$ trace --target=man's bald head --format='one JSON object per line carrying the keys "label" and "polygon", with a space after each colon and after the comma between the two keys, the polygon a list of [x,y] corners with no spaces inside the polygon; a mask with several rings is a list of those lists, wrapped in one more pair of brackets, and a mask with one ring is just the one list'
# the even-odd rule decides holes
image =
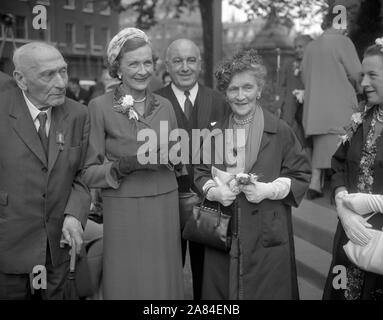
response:
{"label": "man's bald head", "polygon": [[191,49],[197,53],[198,54],[198,58],[201,59],[201,55],[199,47],[191,40],[184,38],[180,38],[182,39],[177,39],[172,42],[168,47],[166,53],[166,60],[168,60],[172,52],[172,51],[176,50]]}
{"label": "man's bald head", "polygon": [[177,39],[170,44],[166,52],[166,62],[167,70],[171,76],[173,82],[175,86],[184,91],[189,90],[194,87],[194,86],[198,80],[201,69],[201,56],[200,51],[197,45],[192,41],[188,39]]}
{"label": "man's bald head", "polygon": [[61,53],[53,46],[47,43],[41,42],[32,42],[22,46],[15,50],[13,57],[15,68],[13,75],[19,87],[33,104],[38,108],[44,108],[50,106],[56,106],[64,103],[66,86],[68,81],[67,70],[67,66]]}

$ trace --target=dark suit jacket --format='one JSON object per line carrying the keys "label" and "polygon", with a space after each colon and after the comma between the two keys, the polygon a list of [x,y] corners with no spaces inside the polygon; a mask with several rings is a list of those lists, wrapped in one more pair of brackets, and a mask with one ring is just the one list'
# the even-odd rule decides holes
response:
{"label": "dark suit jacket", "polygon": [[[156,93],[164,97],[170,101],[174,109],[177,119],[178,127],[187,130],[189,133],[189,138],[192,129],[203,129],[208,127],[213,122],[217,122],[225,118],[229,111],[229,107],[224,98],[220,93],[205,86],[200,84],[199,85],[198,91],[194,105],[192,115],[190,121],[187,119],[171,87],[171,83],[169,85],[157,91]],[[188,168],[189,176],[178,178],[179,190],[182,191],[188,191],[193,185],[193,171],[189,165]]]}
{"label": "dark suit jacket", "polygon": [[0,71],[0,93],[5,91],[6,90],[14,88],[18,87],[14,79],[7,74]]}
{"label": "dark suit jacket", "polygon": [[[7,273],[30,273],[35,265],[44,265],[46,261],[46,249],[48,240],[52,261],[55,266],[69,259],[68,248],[61,249],[59,245],[65,213],[73,215],[85,225],[90,204],[90,198],[88,188],[84,185],[79,177],[84,161],[88,142],[89,126],[89,120],[87,108],[72,100],[66,99],[64,104],[53,108],[49,139],[49,154],[47,162],[39,137],[20,89],[16,88],[0,93],[0,252],[0,272]],[[56,141],[58,133],[64,134],[64,142],[62,151]]]}

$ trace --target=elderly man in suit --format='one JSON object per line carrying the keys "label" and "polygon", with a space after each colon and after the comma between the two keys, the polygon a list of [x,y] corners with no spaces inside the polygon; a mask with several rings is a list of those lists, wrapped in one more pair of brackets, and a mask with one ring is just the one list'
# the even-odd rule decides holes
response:
{"label": "elderly man in suit", "polygon": [[81,182],[80,175],[88,142],[89,120],[86,107],[74,101],[64,98],[67,84],[67,65],[59,51],[55,47],[43,42],[31,42],[17,49],[13,58],[15,69],[13,75],[18,87],[0,93],[0,280],[0,299],[31,299],[37,295],[44,299],[63,299],[64,286],[69,267],[69,248],[63,244],[75,245],[78,255],[82,245],[82,235],[90,205],[89,189]]}
{"label": "elderly man in suit", "polygon": [[[228,113],[229,108],[221,94],[197,82],[201,71],[201,55],[198,46],[190,40],[186,39],[179,39],[172,42],[169,46],[166,53],[166,66],[173,82],[156,92],[171,101],[176,115],[179,128],[187,130],[190,134],[192,129],[203,129],[208,127],[212,122],[216,122],[222,119]],[[195,300],[200,300],[201,294],[204,247],[196,243],[189,242],[189,249],[193,281],[193,294]],[[182,176],[178,178],[179,192],[188,192],[190,189],[195,190],[193,179],[191,166],[188,166],[188,175]],[[185,261],[186,247],[186,241],[182,239],[183,261]]]}

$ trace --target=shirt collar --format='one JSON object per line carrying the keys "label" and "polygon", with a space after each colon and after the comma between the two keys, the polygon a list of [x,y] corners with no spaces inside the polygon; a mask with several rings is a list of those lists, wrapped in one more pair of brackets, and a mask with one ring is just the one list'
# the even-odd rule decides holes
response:
{"label": "shirt collar", "polygon": [[[196,97],[198,92],[198,88],[199,88],[198,82],[196,82],[194,86],[189,90],[190,94],[189,98],[191,101],[193,105],[194,105]],[[183,90],[180,90],[172,81],[171,86],[171,87],[177,98],[178,99],[180,99],[182,96],[182,99],[186,99],[185,95]]]}
{"label": "shirt collar", "polygon": [[48,120],[50,118],[51,114],[51,109],[53,108],[49,107],[47,110],[43,111],[39,110],[28,98],[25,94],[24,91],[22,91],[24,98],[30,113],[32,117],[33,121],[35,121],[37,117],[40,112],[44,112],[47,113]]}

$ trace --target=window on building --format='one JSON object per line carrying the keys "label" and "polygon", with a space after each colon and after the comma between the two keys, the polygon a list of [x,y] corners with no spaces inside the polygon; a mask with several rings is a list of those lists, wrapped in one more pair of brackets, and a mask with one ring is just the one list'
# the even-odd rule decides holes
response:
{"label": "window on building", "polygon": [[94,40],[94,34],[93,27],[89,25],[86,25],[84,28],[84,35],[85,43],[88,48],[91,48],[93,46]]}
{"label": "window on building", "polygon": [[75,9],[75,0],[65,0],[64,8],[67,9]]}
{"label": "window on building", "polygon": [[67,44],[74,44],[76,40],[75,37],[75,28],[74,24],[70,23],[67,23],[65,26],[65,40]]}
{"label": "window on building", "polygon": [[106,8],[104,3],[101,9],[103,9],[100,12],[101,15],[110,15],[111,13],[111,9],[109,5],[106,5]]}
{"label": "window on building", "polygon": [[24,16],[16,16],[14,36],[19,39],[26,39],[27,37],[27,27],[26,22],[27,24],[26,17]]}
{"label": "window on building", "polygon": [[36,1],[37,4],[48,5],[50,5],[50,0],[40,0]]}
{"label": "window on building", "polygon": [[104,27],[102,28],[101,29],[101,45],[106,46],[110,41],[110,29],[108,27]]}
{"label": "window on building", "polygon": [[84,0],[83,5],[83,11],[86,12],[93,12],[94,10],[94,0]]}

